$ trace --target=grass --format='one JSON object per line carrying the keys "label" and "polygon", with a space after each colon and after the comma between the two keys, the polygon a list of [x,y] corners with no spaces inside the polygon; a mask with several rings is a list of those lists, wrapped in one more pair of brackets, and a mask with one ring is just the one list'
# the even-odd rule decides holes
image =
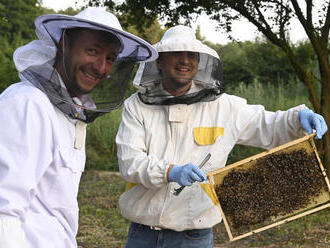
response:
{"label": "grass", "polygon": [[[84,173],[82,180],[78,199],[80,206],[80,216],[79,231],[77,236],[78,244],[83,248],[123,248],[128,230],[129,222],[120,215],[118,204],[119,195],[125,190],[125,182],[114,172],[89,170]],[[221,223],[215,226],[214,230],[215,234],[215,247],[222,248],[236,248],[257,247],[280,248],[292,247],[307,248],[323,248],[330,247],[330,208],[318,212],[268,230],[228,244],[228,237],[223,224]]]}
{"label": "grass", "polygon": [[111,247],[115,248],[123,246],[127,231],[128,223],[119,213],[118,204],[119,195],[124,191],[125,184],[121,178],[109,172],[96,171],[90,170],[84,173],[80,187],[78,200],[80,205],[80,225],[78,237],[77,237],[79,245],[85,248],[100,248]]}

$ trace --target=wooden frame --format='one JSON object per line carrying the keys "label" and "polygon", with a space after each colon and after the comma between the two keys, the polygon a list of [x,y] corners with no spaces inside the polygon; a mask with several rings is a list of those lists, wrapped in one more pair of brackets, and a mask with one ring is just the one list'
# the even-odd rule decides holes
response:
{"label": "wooden frame", "polygon": [[[207,176],[209,181],[212,186],[212,193],[217,205],[218,206],[227,232],[229,237],[229,241],[233,241],[244,238],[253,234],[258,233],[271,228],[293,220],[316,212],[324,209],[330,207],[330,183],[318,154],[313,138],[315,134],[307,135],[301,138],[282,145],[270,150],[242,160],[215,171],[210,172]],[[303,147],[308,153],[314,153],[317,159],[320,170],[325,180],[327,186],[327,190],[317,197],[313,199],[313,203],[306,207],[298,210],[293,213],[286,216],[282,216],[275,218],[273,223],[266,225],[256,229],[234,237],[227,218],[223,210],[216,194],[215,187],[216,186],[221,184],[225,175],[226,175],[235,168],[242,167],[246,169],[254,165],[258,159],[270,154],[283,151],[287,152],[291,150],[296,150]]]}

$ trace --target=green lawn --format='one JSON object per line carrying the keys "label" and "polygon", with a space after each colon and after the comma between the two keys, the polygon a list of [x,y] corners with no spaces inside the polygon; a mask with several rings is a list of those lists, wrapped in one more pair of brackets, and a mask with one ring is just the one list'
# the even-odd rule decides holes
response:
{"label": "green lawn", "polygon": [[[104,171],[97,171],[89,170],[84,173],[81,183],[78,200],[80,205],[80,225],[77,238],[79,246],[83,248],[117,248],[124,247],[126,235],[128,230],[129,222],[120,215],[118,207],[118,198],[125,188],[125,182],[115,173]],[[316,213],[254,235],[244,239],[229,243],[226,231],[222,223],[215,226],[215,247],[229,248],[264,247],[278,248],[293,247],[316,248],[323,248],[330,247],[330,208]]]}

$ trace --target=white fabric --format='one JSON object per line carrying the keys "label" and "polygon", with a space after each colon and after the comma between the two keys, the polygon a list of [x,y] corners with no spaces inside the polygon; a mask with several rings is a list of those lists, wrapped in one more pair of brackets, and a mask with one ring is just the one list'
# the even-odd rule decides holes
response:
{"label": "white fabric", "polygon": [[0,96],[1,121],[0,138],[0,217],[11,216],[20,220],[27,242],[27,248],[77,248],[75,237],[78,229],[78,209],[77,198],[79,182],[85,163],[85,143],[80,150],[74,148],[77,121],[70,119],[52,105],[45,94],[28,82],[21,82],[10,86]]}
{"label": "white fabric", "polygon": [[1,215],[0,217],[0,248],[27,248],[27,245],[25,235],[21,227],[21,223],[18,218],[8,217],[1,218]]}
{"label": "white fabric", "polygon": [[[173,189],[180,186],[176,183],[167,183],[166,173],[170,164],[183,165],[189,163],[199,164],[208,152],[213,155],[203,168],[207,173],[225,166],[229,154],[235,144],[243,144],[269,149],[304,135],[298,119],[298,111],[306,107],[301,105],[286,111],[268,112],[260,105],[248,105],[244,99],[226,94],[222,94],[218,99],[208,102],[202,102],[189,105],[147,105],[142,103],[136,93],[125,102],[123,111],[122,120],[116,139],[118,150],[119,167],[123,178],[129,182],[138,184],[121,195],[119,202],[122,215],[126,218],[137,223],[180,231],[190,229],[210,228],[221,221],[221,216],[218,208],[198,183],[188,187],[177,197],[172,194]],[[205,145],[198,145],[193,134],[194,127],[216,127],[223,128],[224,134],[216,138],[213,144]]]}

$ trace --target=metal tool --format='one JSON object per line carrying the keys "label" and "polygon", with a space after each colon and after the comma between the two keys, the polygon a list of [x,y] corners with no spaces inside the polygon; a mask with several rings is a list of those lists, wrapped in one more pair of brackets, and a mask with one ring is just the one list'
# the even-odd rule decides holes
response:
{"label": "metal tool", "polygon": [[[200,165],[197,167],[201,169],[206,163],[209,159],[210,159],[211,155],[209,152],[206,157],[204,159],[200,164]],[[181,187],[174,189],[173,195],[174,194],[176,196],[178,196],[181,192],[186,186],[181,186]]]}

